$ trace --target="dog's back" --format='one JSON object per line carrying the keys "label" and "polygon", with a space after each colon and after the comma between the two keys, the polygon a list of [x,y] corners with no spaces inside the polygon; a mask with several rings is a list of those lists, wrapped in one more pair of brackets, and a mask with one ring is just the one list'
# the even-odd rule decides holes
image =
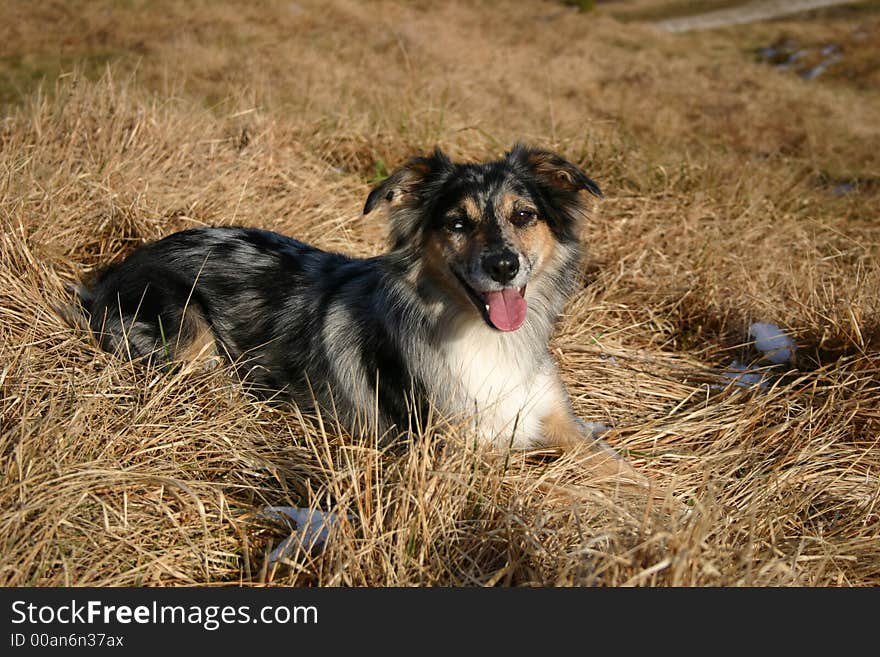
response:
{"label": "dog's back", "polygon": [[394,295],[393,259],[355,259],[321,250],[276,233],[251,228],[221,227],[186,230],[139,248],[126,259],[103,270],[79,295],[92,329],[104,349],[149,362],[185,359],[197,348],[207,346],[234,363],[242,379],[254,393],[293,401],[308,409],[317,404],[347,425],[369,426],[376,423],[374,408],[378,399],[380,414],[394,424],[406,425],[414,409],[412,399],[413,380],[394,338],[402,329],[396,323],[397,314],[382,307],[384,298],[396,297],[397,304],[406,303],[407,295]]}

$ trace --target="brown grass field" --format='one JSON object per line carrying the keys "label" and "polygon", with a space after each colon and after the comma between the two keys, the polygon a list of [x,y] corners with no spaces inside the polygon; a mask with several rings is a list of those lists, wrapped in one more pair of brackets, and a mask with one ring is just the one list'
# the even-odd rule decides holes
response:
{"label": "brown grass field", "polygon": [[[46,2],[10,0],[0,6],[0,584],[9,586],[87,585],[508,586],[560,585],[731,586],[880,586],[880,41],[880,2],[870,2],[758,24],[672,35],[638,18],[662,18],[661,2],[600,2],[583,13],[560,2],[392,2],[383,0]],[[408,156],[441,146],[459,160],[497,157],[518,139],[556,150],[582,166],[606,192],[584,228],[583,286],[561,318],[552,345],[580,417],[612,426],[607,437],[665,496],[649,504],[618,493],[613,482],[596,481],[580,454],[495,454],[439,420],[405,447],[381,448],[373,438],[344,436],[331,422],[255,401],[241,390],[228,369],[153,372],[101,352],[87,333],[67,326],[54,309],[72,299],[64,286],[149,240],[192,225],[243,224],[264,227],[354,255],[376,254],[385,244],[382,217],[360,215],[369,187]],[[267,554],[289,531],[260,517],[268,504],[332,511],[345,518],[320,553],[299,552],[276,567],[267,567]],[[797,340],[797,358],[760,388],[738,386],[721,374],[732,361],[754,358],[747,327],[756,321],[776,323]],[[756,49],[787,37],[809,47],[838,43],[844,57],[816,80],[757,60]]]}

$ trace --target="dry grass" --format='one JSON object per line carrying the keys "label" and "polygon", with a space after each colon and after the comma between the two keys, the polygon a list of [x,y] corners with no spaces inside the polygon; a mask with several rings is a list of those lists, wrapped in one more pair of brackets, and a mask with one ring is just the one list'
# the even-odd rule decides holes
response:
{"label": "dry grass", "polygon": [[[772,25],[672,36],[598,12],[574,13],[554,3],[411,3],[369,2],[187,3],[172,0],[146,3],[67,3],[35,11],[29,2],[3,4],[0,62],[10,102],[0,129],[0,583],[7,585],[158,585],[248,583],[315,585],[880,585],[880,223],[878,91],[821,79],[809,82],[754,61],[752,48],[772,35]],[[142,242],[190,225],[241,223],[277,230],[359,256],[382,249],[383,227],[359,214],[371,181],[408,155],[440,144],[460,159],[494,157],[518,138],[559,150],[583,165],[607,193],[583,234],[592,258],[584,266],[585,286],[562,318],[553,346],[581,417],[615,426],[608,438],[669,495],[650,509],[591,477],[582,457],[492,453],[474,448],[469,437],[439,422],[404,450],[344,436],[327,420],[281,411],[246,397],[227,371],[149,372],[112,358],[59,318],[53,307],[68,300],[64,284]],[[800,345],[796,366],[765,390],[724,387],[721,368],[749,356],[747,328],[751,321],[774,321],[792,332]],[[299,554],[282,567],[266,570],[265,556],[286,531],[259,518],[260,508],[281,503],[333,511],[348,516],[321,555]],[[40,87],[31,82],[46,61],[78,69]],[[814,23],[786,21],[786,34],[814,34]],[[835,29],[856,29],[860,15],[838,17]],[[852,193],[834,195],[832,182],[852,180]],[[95,66],[94,52],[109,53],[110,69]]]}

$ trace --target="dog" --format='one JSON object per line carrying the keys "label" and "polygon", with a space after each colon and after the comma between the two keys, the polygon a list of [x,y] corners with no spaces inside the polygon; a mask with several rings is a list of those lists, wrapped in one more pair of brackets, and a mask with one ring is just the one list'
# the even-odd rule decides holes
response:
{"label": "dog", "polygon": [[325,251],[277,233],[246,227],[211,227],[186,230],[141,246],[119,263],[106,268],[78,293],[90,327],[104,349],[152,362],[185,359],[188,353],[209,348],[233,363],[250,390],[334,417],[353,431],[410,432],[423,425],[431,412],[466,425],[479,439],[505,449],[564,448],[585,445],[604,455],[612,471],[620,472],[623,461],[576,416],[547,344],[562,308],[577,287],[582,250],[579,234],[592,197],[601,197],[600,187],[575,165],[556,153],[517,144],[500,159],[478,163],[455,163],[440,150],[410,159],[369,192],[363,214],[387,206],[391,248],[381,255],[360,259]]}

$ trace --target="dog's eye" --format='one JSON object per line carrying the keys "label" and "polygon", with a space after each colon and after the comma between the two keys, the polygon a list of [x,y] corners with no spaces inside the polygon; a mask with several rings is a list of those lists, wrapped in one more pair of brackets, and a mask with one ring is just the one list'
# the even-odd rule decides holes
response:
{"label": "dog's eye", "polygon": [[452,216],[447,219],[446,226],[449,231],[459,233],[467,231],[470,225],[468,219],[460,216]]}
{"label": "dog's eye", "polygon": [[531,209],[519,209],[514,212],[511,220],[514,225],[520,226],[524,226],[532,221],[536,216],[536,212]]}

